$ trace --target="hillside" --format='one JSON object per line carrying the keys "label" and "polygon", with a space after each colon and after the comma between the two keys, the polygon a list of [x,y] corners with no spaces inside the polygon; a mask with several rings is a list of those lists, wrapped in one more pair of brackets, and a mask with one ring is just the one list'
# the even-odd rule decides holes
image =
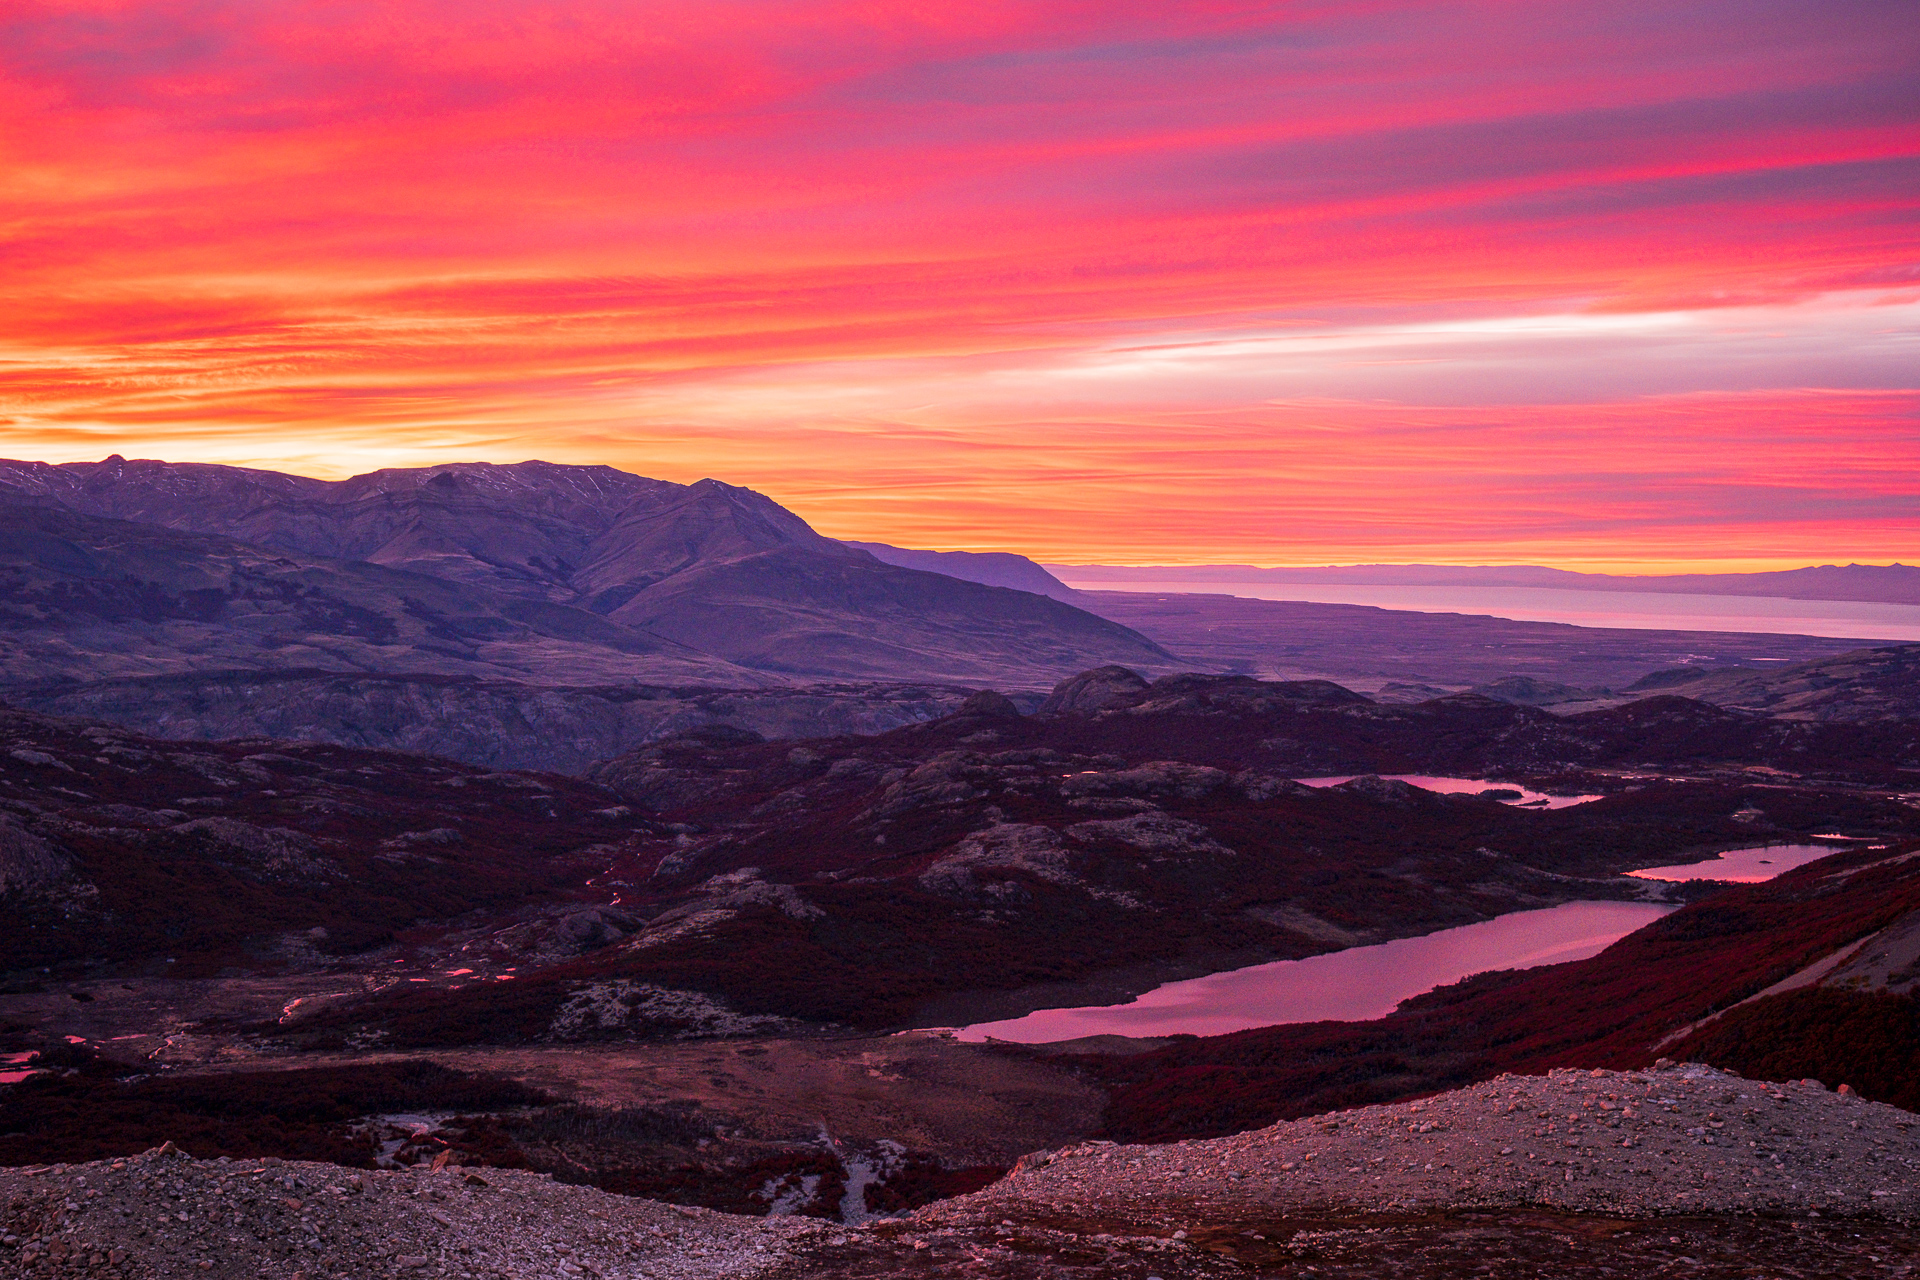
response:
{"label": "hillside", "polygon": [[[533,683],[674,679],[742,685],[810,679],[935,680],[1038,688],[1094,661],[1129,661],[1164,670],[1168,655],[1136,632],[1052,599],[893,565],[826,537],[761,494],[709,480],[682,486],[599,467],[470,464],[377,472],[333,483],[240,468],[113,459],[91,464],[0,463],[0,490],[14,505],[7,524],[34,528],[36,542],[15,552],[32,576],[0,597],[28,593],[11,620],[18,656],[5,664],[9,679],[88,678],[248,667],[353,667],[383,674],[504,674],[462,650],[538,618],[571,631],[586,650],[522,666]],[[170,592],[260,593],[221,567],[247,555],[254,575],[281,573],[279,563],[371,584],[378,602],[304,614],[301,642],[271,642],[265,659],[235,660],[256,638],[227,603],[189,635],[142,634],[139,622],[187,622]],[[435,582],[430,594],[458,598],[473,617],[446,637],[456,652],[429,660],[401,650],[368,651],[368,642],[385,643],[406,600],[405,581]],[[98,610],[38,609],[45,602],[98,595],[108,580],[119,597],[146,592],[163,601],[149,621],[122,598],[115,619],[146,660],[115,663],[110,643],[63,655],[68,634]],[[336,660],[314,654],[335,631],[352,651]],[[632,651],[679,661],[678,670],[617,658]],[[213,557],[206,583],[192,583],[199,557]],[[580,666],[592,649],[600,662],[591,673]],[[388,621],[363,620],[362,607]]]}
{"label": "hillside", "polygon": [[[1045,1004],[1101,1003],[1173,978],[1466,923],[1524,907],[1665,891],[1619,872],[1796,833],[1839,830],[1895,836],[1915,830],[1912,810],[1872,783],[1913,753],[1912,727],[1890,736],[1863,726],[1782,724],[1669,698],[1570,719],[1474,697],[1387,708],[1333,686],[1182,676],[1149,683],[1125,672],[1096,672],[1063,685],[1036,716],[985,693],[945,718],[871,737],[760,744],[716,731],[663,742],[600,767],[589,776],[672,835],[639,833],[619,850],[602,881],[648,921],[630,941],[496,988],[397,992],[309,1024],[316,1037],[376,1027],[399,1043],[471,1043],[477,1038],[541,1039],[582,990],[614,998],[594,1036],[656,1035],[638,984],[700,992],[745,1015],[879,1027],[1006,1018]],[[1543,812],[1368,779],[1317,790],[1286,781],[1288,775],[1376,771],[1543,777],[1606,797]],[[1681,775],[1649,785],[1652,769]]]}
{"label": "hillside", "polygon": [[[1107,1119],[1112,1135],[1151,1140],[1229,1133],[1324,1110],[1402,1099],[1491,1078],[1503,1072],[1535,1074],[1562,1067],[1622,1069],[1647,1066],[1663,1055],[1708,1061],[1769,1079],[1817,1076],[1907,1108],[1920,1106],[1913,1070],[1920,1047],[1920,1016],[1910,995],[1891,995],[1884,965],[1877,985],[1821,963],[1870,956],[1876,939],[1903,939],[1897,974],[1913,963],[1911,937],[1920,921],[1920,859],[1910,843],[1826,858],[1766,883],[1733,887],[1642,928],[1591,959],[1531,970],[1481,975],[1403,1003],[1399,1012],[1378,1021],[1277,1026],[1202,1039],[1124,1059],[1088,1059],[1086,1067],[1115,1088]],[[1911,991],[1911,973],[1890,983],[1896,992]],[[1766,1023],[1794,1034],[1754,1035]]]}
{"label": "hillside", "polygon": [[767,676],[666,638],[627,627],[585,610],[371,563],[267,550],[218,535],[184,533],[154,525],[78,514],[59,506],[0,504],[0,669],[8,686],[203,672],[318,669],[339,673],[396,672],[575,683],[641,680],[754,686],[771,682]]}
{"label": "hillside", "polygon": [[[260,740],[184,745],[97,723],[14,712],[0,718],[0,1050],[34,1075],[0,1093],[0,1161],[39,1161],[7,1199],[7,1227],[36,1266],[63,1264],[85,1242],[138,1267],[184,1256],[279,1275],[287,1243],[336,1232],[396,1259],[526,1258],[501,1223],[530,1188],[568,1218],[539,1239],[609,1269],[670,1257],[602,1232],[623,1210],[516,1168],[683,1205],[718,1257],[733,1230],[690,1206],[835,1218],[769,1275],[903,1277],[946,1262],[1020,1280],[1099,1274],[1208,1278],[1296,1268],[1441,1278],[1493,1260],[1519,1274],[1593,1275],[1705,1256],[1763,1257],[1836,1280],[1907,1239],[1910,1128],[1901,1113],[1808,1084],[1762,1088],[1706,1068],[1653,1069],[1667,1055],[1915,1106],[1920,909],[1911,722],[1787,722],[1670,696],[1569,717],[1471,695],[1383,705],[1334,684],[1186,675],[1151,680],[1112,665],[1064,680],[1032,714],[993,692],[885,733],[777,741],[708,721],[574,778],[480,769],[429,756]],[[1408,1001],[1389,1018],[1121,1044],[1004,1047],[894,1030],[1116,999],[1170,978],[1404,936],[1531,906],[1612,896],[1688,903],[1587,962],[1480,976]],[[1762,885],[1666,885],[1620,876],[1622,869],[1834,829],[1875,839]],[[1552,811],[1389,782],[1367,771],[1460,772],[1601,796]],[[193,1225],[216,1204],[247,1205],[261,1249],[214,1250]],[[158,1193],[191,1221],[144,1235],[121,1221]],[[102,1197],[37,1197],[56,1160]],[[183,1134],[196,1156],[126,1157]],[[1288,775],[1360,772],[1344,785],[1305,788]],[[739,714],[678,693],[676,715]]]}
{"label": "hillside", "polygon": [[1083,606],[1081,594],[1070,588],[1029,558],[1011,553],[911,550],[882,543],[847,540],[845,545],[866,551],[886,563],[934,572],[981,583],[1027,591]]}
{"label": "hillside", "polygon": [[1857,649],[1837,656],[1763,670],[1741,669],[1704,673],[1684,667],[1652,673],[1627,688],[1626,694],[1670,693],[1733,708],[1794,720],[1910,720],[1920,716],[1920,644]]}
{"label": "hillside", "polygon": [[537,684],[454,675],[374,675],[297,670],[221,671],[87,681],[50,681],[5,689],[6,700],[23,709],[109,722],[159,737],[187,740],[270,738],[427,753],[493,769],[527,769],[579,774],[602,761],[693,729],[721,725],[772,739],[877,733],[952,713],[973,691],[939,684],[838,683],[825,685],[771,684],[759,688],[613,683],[589,685]]}

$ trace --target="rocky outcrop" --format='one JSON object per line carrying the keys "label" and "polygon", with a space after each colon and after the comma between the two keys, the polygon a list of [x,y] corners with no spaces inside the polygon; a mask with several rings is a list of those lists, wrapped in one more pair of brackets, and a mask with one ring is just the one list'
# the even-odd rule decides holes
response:
{"label": "rocky outcrop", "polygon": [[1129,769],[1084,772],[1063,779],[1060,794],[1069,798],[1088,796],[1129,796],[1147,799],[1199,800],[1228,785],[1232,776],[1220,769],[1176,761],[1153,761]]}
{"label": "rocky outcrop", "polygon": [[262,880],[319,883],[341,876],[339,865],[321,855],[319,841],[304,833],[280,827],[265,827],[227,817],[209,817],[181,823],[147,839],[167,847],[191,847],[213,862]]}
{"label": "rocky outcrop", "polygon": [[983,878],[980,873],[990,871],[1020,871],[1055,884],[1077,883],[1069,868],[1069,858],[1059,833],[1049,827],[1011,823],[998,825],[960,842],[951,852],[928,867],[919,878],[919,883],[931,892],[958,897],[990,896],[1026,898],[1018,883],[1001,877]]}
{"label": "rocky outcrop", "polygon": [[1123,666],[1109,665],[1082,672],[1059,683],[1036,713],[1041,715],[1088,714],[1116,706],[1133,704],[1148,689],[1148,682],[1138,673]]}
{"label": "rocky outcrop", "polygon": [[11,815],[0,812],[0,897],[29,894],[46,890],[63,880],[70,871],[70,863],[45,840],[27,829]]}
{"label": "rocky outcrop", "polygon": [[582,984],[556,1015],[549,1031],[553,1040],[570,1041],[663,1037],[681,1039],[770,1033],[791,1027],[790,1020],[764,1015],[742,1015],[709,996],[693,991],[675,990],[648,983],[616,980]]}

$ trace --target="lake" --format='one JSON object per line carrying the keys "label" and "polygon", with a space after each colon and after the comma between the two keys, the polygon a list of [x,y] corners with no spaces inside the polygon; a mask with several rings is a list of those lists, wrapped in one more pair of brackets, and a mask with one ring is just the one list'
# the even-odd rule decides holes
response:
{"label": "lake", "polygon": [[1256,599],[1374,606],[1392,610],[1489,615],[1516,621],[1555,622],[1587,627],[1692,631],[1753,632],[1894,641],[1920,640],[1920,605],[1792,599],[1773,597],[1492,586],[1414,586],[1224,581],[1107,581],[1062,579],[1070,588],[1092,591],[1225,594]]}
{"label": "lake", "polygon": [[1400,1001],[1480,972],[1540,966],[1591,957],[1626,935],[1677,908],[1663,904],[1615,902],[1573,902],[1408,938],[1291,961],[1280,961],[1163,985],[1127,1004],[1037,1011],[1022,1018],[969,1026],[958,1031],[961,1040],[999,1039],[1024,1043],[1044,1043],[1102,1034],[1148,1037],[1179,1033],[1215,1035],[1254,1027],[1326,1020],[1369,1020],[1390,1014]]}
{"label": "lake", "polygon": [[[1425,790],[1447,794],[1480,794],[1489,790],[1500,790],[1518,793],[1514,796],[1493,797],[1504,803],[1521,807],[1554,809],[1572,806],[1604,798],[1598,794],[1558,795],[1535,791],[1513,783],[1493,780],[1422,775],[1381,775],[1391,780],[1402,781]],[[1341,775],[1324,777],[1300,778],[1293,780],[1310,787],[1334,786],[1350,781],[1361,775]]]}
{"label": "lake", "polygon": [[1707,880],[1746,883],[1762,882],[1808,863],[1841,851],[1841,846],[1827,845],[1788,844],[1763,846],[1729,851],[1705,861],[1639,869],[1626,873],[1635,877],[1668,882]]}

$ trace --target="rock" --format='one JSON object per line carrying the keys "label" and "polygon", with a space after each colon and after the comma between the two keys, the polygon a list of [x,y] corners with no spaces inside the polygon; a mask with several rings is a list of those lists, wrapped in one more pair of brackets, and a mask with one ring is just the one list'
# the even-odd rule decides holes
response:
{"label": "rock", "polygon": [[0,813],[0,897],[44,890],[66,878],[71,864],[45,840],[28,830],[10,815]]}
{"label": "rock", "polygon": [[341,872],[337,865],[319,853],[320,843],[305,833],[281,827],[264,827],[224,816],[191,820],[152,834],[148,839],[164,847],[183,845],[199,849],[217,863],[267,879],[314,883],[337,877]]}
{"label": "rock", "polygon": [[1064,796],[1118,795],[1157,799],[1199,800],[1226,786],[1231,780],[1230,775],[1220,769],[1174,761],[1152,761],[1130,769],[1076,774],[1063,780],[1060,789]]}
{"label": "rock", "polygon": [[955,716],[968,716],[998,719],[1018,718],[1021,714],[1018,707],[1009,697],[992,690],[981,690],[966,698],[954,712]]}
{"label": "rock", "polygon": [[1018,891],[1018,886],[999,879],[983,880],[979,873],[991,870],[1018,870],[1053,883],[1076,884],[1060,834],[1049,827],[1006,822],[967,838],[955,846],[953,851],[928,867],[919,878],[920,885],[931,892],[949,897],[1001,896]]}
{"label": "rock", "polygon": [[1386,804],[1408,805],[1439,802],[1438,795],[1402,781],[1383,778],[1377,775],[1364,775],[1338,785],[1338,790]]}
{"label": "rock", "polygon": [[1087,714],[1137,701],[1149,688],[1148,681],[1138,673],[1124,666],[1108,665],[1082,672],[1059,683],[1035,713],[1040,715]]}

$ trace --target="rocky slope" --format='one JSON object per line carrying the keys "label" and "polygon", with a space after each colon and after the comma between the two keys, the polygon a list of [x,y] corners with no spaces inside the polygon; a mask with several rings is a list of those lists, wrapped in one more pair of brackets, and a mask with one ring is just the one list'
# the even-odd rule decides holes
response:
{"label": "rocky slope", "polygon": [[377,565],[266,550],[234,540],[76,513],[53,505],[0,504],[0,670],[6,686],[204,671],[318,669],[342,673],[383,671],[545,681],[667,680],[745,686],[776,681],[685,645],[618,625],[587,611]]}
{"label": "rocky slope", "polygon": [[776,686],[754,689],[621,684],[568,687],[453,676],[388,676],[292,671],[247,671],[29,685],[4,691],[12,705],[46,713],[107,721],[158,737],[194,740],[272,738],[429,753],[488,768],[529,769],[578,774],[600,762],[697,727],[724,726],[769,738],[801,738],[878,733],[952,713],[973,691],[949,686],[859,684]]}
{"label": "rocky slope", "polygon": [[[205,745],[155,741],[109,725],[0,711],[0,971],[115,966],[193,977],[235,968],[270,971],[310,966],[391,942],[396,930],[473,913],[526,924],[608,905],[604,894],[582,895],[583,883],[605,868],[610,849],[647,825],[606,790],[554,775],[499,773],[430,757],[258,740]],[[576,949],[622,932],[618,914],[580,917]]]}
{"label": "rocky slope", "polygon": [[1037,1154],[987,1190],[853,1229],[804,1219],[731,1217],[560,1185],[541,1175],[456,1165],[369,1172],[274,1160],[192,1160],[169,1146],[115,1161],[0,1171],[0,1260],[32,1275],[277,1277],[376,1274],[478,1277],[895,1277],[954,1273],[1006,1280],[1304,1275],[1437,1278],[1462,1275],[1774,1274],[1829,1278],[1911,1274],[1919,1149],[1913,1116],[1802,1082],[1766,1084],[1691,1065],[1651,1071],[1509,1076],[1407,1105],[1350,1110],[1218,1140],[1139,1148],[1093,1143]]}
{"label": "rocky slope", "polygon": [[558,1184],[549,1176],[506,1170],[358,1171],[326,1164],[191,1159],[170,1145],[130,1159],[49,1169],[1,1170],[0,1266],[17,1266],[19,1275],[209,1276],[227,1280],[323,1275],[672,1277],[678,1279],[763,1276],[827,1229],[807,1219],[734,1217]]}
{"label": "rocky slope", "polygon": [[1570,1211],[1638,1216],[1695,1210],[1874,1215],[1910,1222],[1920,1219],[1920,1120],[1913,1113],[1829,1090],[1817,1081],[1767,1084],[1694,1065],[1634,1071],[1560,1069],[1543,1075],[1506,1075],[1460,1090],[1400,1105],[1355,1108],[1220,1138],[1146,1146],[1086,1145],[1025,1158],[1011,1176],[984,1192],[919,1211],[921,1222],[997,1221],[1011,1206],[1054,1202],[1152,1221],[1177,1198],[1187,1214],[1257,1206],[1280,1215],[1334,1204],[1396,1211],[1535,1205]]}

